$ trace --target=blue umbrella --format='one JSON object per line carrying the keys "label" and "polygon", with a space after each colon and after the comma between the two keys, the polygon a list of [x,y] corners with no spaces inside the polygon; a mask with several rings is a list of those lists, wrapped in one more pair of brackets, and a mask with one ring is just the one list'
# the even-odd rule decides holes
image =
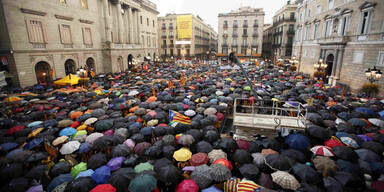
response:
{"label": "blue umbrella", "polygon": [[94,171],[92,169],[88,169],[88,170],[83,171],[78,174],[75,179],[78,179],[80,177],[91,177],[93,175]]}
{"label": "blue umbrella", "polygon": [[66,182],[71,182],[73,179],[72,175],[70,173],[68,174],[62,174],[54,178],[50,183],[47,188],[47,192],[51,192],[52,191],[58,186]]}
{"label": "blue umbrella", "polygon": [[28,128],[37,126],[44,123],[41,121],[35,121],[33,122],[28,124],[27,127],[30,127]]}
{"label": "blue umbrella", "polygon": [[153,131],[152,127],[145,127],[140,130],[140,134],[145,135],[143,136],[148,136],[152,135],[152,129]]}
{"label": "blue umbrella", "polygon": [[336,132],[335,136],[336,134],[336,137],[340,138],[343,137],[349,137],[351,136],[347,133],[343,132]]}
{"label": "blue umbrella", "polygon": [[67,127],[67,128],[62,129],[59,134],[61,136],[71,136],[75,134],[76,134],[77,130],[71,127]]}
{"label": "blue umbrella", "polygon": [[15,155],[23,151],[23,149],[15,149],[11,151],[6,155],[6,158],[11,158]]}
{"label": "blue umbrella", "polygon": [[82,142],[79,148],[78,153],[85,153],[89,152],[91,148],[90,143],[86,142],[83,143]]}
{"label": "blue umbrella", "polygon": [[94,171],[94,172],[91,177],[97,184],[102,184],[106,183],[111,175],[111,171],[109,167],[105,166],[103,166],[98,168]]}
{"label": "blue umbrella", "polygon": [[285,141],[291,148],[299,150],[304,150],[310,146],[310,144],[309,139],[305,136],[301,134],[295,133],[291,134],[289,134],[285,139]]}
{"label": "blue umbrella", "polygon": [[384,163],[380,162],[371,162],[370,165],[372,171],[380,174],[384,174]]}
{"label": "blue umbrella", "polygon": [[381,111],[377,113],[380,115],[380,117],[384,117],[384,110]]}
{"label": "blue umbrella", "polygon": [[371,115],[375,115],[376,114],[372,109],[364,107],[359,107],[355,109],[356,112],[365,113],[363,114]]}
{"label": "blue umbrella", "polygon": [[20,144],[14,143],[4,143],[0,145],[1,149],[4,149],[2,150],[7,151],[15,148]]}
{"label": "blue umbrella", "polygon": [[43,89],[45,88],[41,85],[38,85],[34,86],[34,89]]}
{"label": "blue umbrella", "polygon": [[43,142],[43,138],[37,138],[27,143],[23,148],[23,149],[28,150],[33,148],[37,146],[41,143]]}

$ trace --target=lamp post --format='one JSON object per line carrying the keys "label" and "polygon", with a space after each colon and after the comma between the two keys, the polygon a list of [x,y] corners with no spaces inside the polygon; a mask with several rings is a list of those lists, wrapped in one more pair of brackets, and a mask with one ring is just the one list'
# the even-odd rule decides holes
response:
{"label": "lamp post", "polygon": [[322,81],[326,80],[325,79],[324,76],[325,78],[325,70],[328,66],[328,64],[324,63],[323,59],[321,58],[319,58],[318,63],[317,61],[314,65],[315,71],[316,69],[314,76],[318,78],[321,82],[321,87],[322,85]]}
{"label": "lamp post", "polygon": [[365,71],[365,74],[367,78],[370,82],[372,85],[376,80],[377,82],[380,78],[381,80],[382,74],[381,70],[376,69],[376,67],[375,65],[372,69],[370,68],[367,69],[367,71]]}
{"label": "lamp post", "polygon": [[291,64],[290,69],[293,71],[295,71],[297,67],[295,66],[298,65],[299,62],[295,56],[293,56],[291,60],[288,62]]}

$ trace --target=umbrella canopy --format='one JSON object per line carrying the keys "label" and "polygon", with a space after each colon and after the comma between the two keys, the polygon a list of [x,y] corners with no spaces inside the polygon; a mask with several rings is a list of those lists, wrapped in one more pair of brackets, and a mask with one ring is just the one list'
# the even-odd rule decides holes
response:
{"label": "umbrella canopy", "polygon": [[103,166],[98,168],[97,168],[94,172],[91,177],[97,184],[103,184],[107,182],[111,175],[111,171],[109,167],[105,166]]}
{"label": "umbrella canopy", "polygon": [[372,151],[371,150],[362,148],[362,149],[355,150],[355,151],[359,157],[359,159],[364,160],[362,161],[373,162],[380,161],[381,158],[377,154]]}
{"label": "umbrella canopy", "polygon": [[208,153],[208,157],[211,163],[212,163],[218,159],[227,159],[227,155],[223,150],[219,149],[216,149],[212,150],[212,151]]}
{"label": "umbrella canopy", "polygon": [[189,146],[193,144],[195,140],[193,136],[188,134],[184,134],[178,139],[178,143],[184,146]]}
{"label": "umbrella canopy", "polygon": [[195,153],[197,154],[193,154],[190,160],[190,164],[193,166],[197,166],[205,164],[207,164],[209,160],[208,155],[205,153]]}
{"label": "umbrella canopy", "polygon": [[83,171],[87,170],[87,163],[83,162],[80,163],[76,165],[72,168],[71,173],[74,178],[76,178],[79,173]]}
{"label": "umbrella canopy", "polygon": [[196,150],[197,152],[201,152],[209,154],[209,151],[210,153],[213,149],[212,145],[209,143],[205,141],[201,141],[197,143]]}
{"label": "umbrella canopy", "polygon": [[176,161],[182,161],[180,162],[189,161],[187,160],[191,159],[192,155],[191,151],[189,149],[185,148],[182,148],[174,152],[173,157]]}
{"label": "umbrella canopy", "polygon": [[297,181],[295,177],[291,175],[287,172],[283,171],[277,171],[271,174],[273,182],[281,186],[282,188],[292,190],[297,190],[300,186],[299,182]]}
{"label": "umbrella canopy", "polygon": [[238,163],[240,165],[247,164],[252,162],[252,159],[251,155],[248,151],[241,149],[237,149],[234,153],[232,157],[234,162]]}
{"label": "umbrella canopy", "polygon": [[209,166],[205,165],[201,165],[194,168],[196,169],[191,173],[191,179],[195,181],[199,187],[199,188],[203,189],[209,187],[212,181],[211,174],[211,169]]}
{"label": "umbrella canopy", "polygon": [[156,188],[157,182],[156,178],[148,174],[139,174],[132,180],[131,181],[128,188],[130,192],[151,192]]}
{"label": "umbrella canopy", "polygon": [[60,149],[60,153],[64,155],[71,154],[77,150],[78,150],[80,146],[80,142],[76,141],[71,141],[63,145]]}
{"label": "umbrella canopy", "polygon": [[322,156],[326,156],[330,157],[334,156],[334,153],[333,153],[331,148],[330,147],[317,145],[310,149],[313,154]]}
{"label": "umbrella canopy", "polygon": [[213,164],[210,166],[211,170],[211,177],[214,181],[219,182],[223,182],[227,180],[231,177],[231,172],[228,168],[221,164]]}
{"label": "umbrella canopy", "polygon": [[322,173],[323,177],[325,177],[336,171],[338,168],[338,166],[335,161],[334,161],[328,157],[318,156],[317,156],[312,160],[316,169]]}
{"label": "umbrella canopy", "polygon": [[52,142],[52,145],[56,146],[61,144],[65,142],[66,142],[69,137],[67,136],[61,136],[57,138]]}
{"label": "umbrella canopy", "polygon": [[114,171],[120,168],[121,168],[122,165],[124,160],[125,160],[125,157],[117,157],[113,158],[105,165],[109,167],[111,171]]}
{"label": "umbrella canopy", "polygon": [[259,170],[258,167],[252,164],[245,164],[240,167],[240,172],[246,179],[256,181],[256,178],[257,180],[259,174]]}
{"label": "umbrella canopy", "polygon": [[174,184],[174,185],[179,183],[182,179],[181,171],[176,167],[173,165],[167,165],[159,169],[159,170],[157,174],[157,178],[158,176],[159,180],[166,184]]}
{"label": "umbrella canopy", "polygon": [[314,184],[319,182],[320,178],[317,172],[311,167],[307,165],[303,164],[296,163],[292,168],[294,174],[299,177],[301,181],[306,183],[310,183]]}
{"label": "umbrella canopy", "polygon": [[72,182],[73,178],[71,174],[63,174],[61,175],[60,175],[56,177],[51,181],[47,187],[47,192],[52,192],[55,188],[64,183]]}
{"label": "umbrella canopy", "polygon": [[333,153],[334,151],[335,156],[341,159],[348,161],[354,161],[358,159],[358,155],[350,148],[346,146],[337,146],[333,148],[332,147]]}
{"label": "umbrella canopy", "polygon": [[145,171],[152,171],[154,169],[153,165],[152,165],[148,162],[144,162],[146,163],[141,163],[135,166],[134,169],[136,173],[139,173]]}
{"label": "umbrella canopy", "polygon": [[285,141],[291,148],[299,150],[303,150],[307,149],[310,145],[309,139],[305,136],[301,134],[295,133],[291,134],[289,134],[285,139]]}
{"label": "umbrella canopy", "polygon": [[124,192],[127,190],[131,180],[134,178],[136,173],[135,172],[132,168],[121,168],[114,172],[113,172],[109,180],[108,179],[108,183],[112,185],[116,188],[117,192]]}
{"label": "umbrella canopy", "polygon": [[266,164],[270,167],[275,170],[286,171],[290,170],[293,165],[294,165],[295,161],[288,157],[283,155],[277,154],[272,154],[267,156],[266,157]]}
{"label": "umbrella canopy", "polygon": [[214,161],[213,164],[221,164],[228,168],[228,169],[232,171],[233,167],[231,162],[229,160],[225,159],[218,159]]}

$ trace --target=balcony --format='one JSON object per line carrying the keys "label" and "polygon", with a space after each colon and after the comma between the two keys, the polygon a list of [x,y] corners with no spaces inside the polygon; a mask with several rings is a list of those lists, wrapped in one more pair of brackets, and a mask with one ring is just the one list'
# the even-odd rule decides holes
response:
{"label": "balcony", "polygon": [[243,28],[248,28],[248,24],[243,24]]}
{"label": "balcony", "polygon": [[166,35],[162,35],[162,36],[160,37],[164,39],[168,37]]}
{"label": "balcony", "polygon": [[253,24],[254,29],[255,28],[260,26],[257,24]]}
{"label": "balcony", "polygon": [[232,37],[238,37],[238,34],[232,34]]}
{"label": "balcony", "polygon": [[167,45],[161,45],[161,48],[167,48]]}
{"label": "balcony", "polygon": [[251,47],[254,48],[258,48],[258,44],[252,44]]}
{"label": "balcony", "polygon": [[223,28],[226,29],[228,28],[228,25],[223,25]]}
{"label": "balcony", "polygon": [[169,30],[173,30],[173,26],[169,26]]}
{"label": "balcony", "polygon": [[258,37],[258,35],[259,34],[256,33],[252,34],[252,37]]}
{"label": "balcony", "polygon": [[285,47],[292,47],[293,46],[293,42],[287,42],[285,45]]}
{"label": "balcony", "polygon": [[174,48],[174,44],[169,44],[168,47],[170,48]]}
{"label": "balcony", "polygon": [[242,44],[241,47],[246,48],[248,47],[248,44]]}
{"label": "balcony", "polygon": [[290,35],[294,35],[295,33],[295,31],[293,30],[287,30],[287,34]]}
{"label": "balcony", "polygon": [[223,47],[228,47],[228,44],[227,43],[223,43],[222,46]]}
{"label": "balcony", "polygon": [[171,39],[175,38],[174,37],[174,35],[169,35],[168,37]]}
{"label": "balcony", "polygon": [[236,43],[232,43],[231,47],[232,46],[233,47],[237,47],[239,45]]}
{"label": "balcony", "polygon": [[248,37],[248,34],[242,34],[242,37]]}
{"label": "balcony", "polygon": [[322,42],[319,44],[345,44],[350,41],[350,37],[346,36],[336,36],[335,34],[335,36],[319,38],[318,40],[321,40],[318,42]]}
{"label": "balcony", "polygon": [[277,47],[281,47],[281,44],[279,43],[276,43],[272,44],[272,47],[276,48]]}
{"label": "balcony", "polygon": [[238,28],[238,27],[237,23],[236,26],[234,23],[233,28]]}
{"label": "balcony", "polygon": [[161,29],[163,30],[166,30],[166,27],[164,26],[163,25]]}
{"label": "balcony", "polygon": [[228,34],[223,34],[222,36],[225,38],[229,37],[228,36]]}

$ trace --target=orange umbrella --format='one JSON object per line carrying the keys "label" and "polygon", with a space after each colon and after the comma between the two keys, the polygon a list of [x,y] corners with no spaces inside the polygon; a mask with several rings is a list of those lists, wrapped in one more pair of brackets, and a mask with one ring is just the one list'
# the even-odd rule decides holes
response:
{"label": "orange umbrella", "polygon": [[261,151],[261,155],[262,153],[265,157],[266,156],[273,154],[278,154],[278,152],[274,150],[270,149],[264,149]]}
{"label": "orange umbrella", "polygon": [[129,111],[130,112],[132,113],[136,111],[139,107],[137,106],[130,108]]}
{"label": "orange umbrella", "polygon": [[155,102],[157,101],[157,97],[153,96],[152,96],[148,98],[146,102],[150,103]]}
{"label": "orange umbrella", "polygon": [[72,119],[76,119],[80,116],[83,115],[83,112],[79,111],[74,111],[76,112],[71,113],[70,118]]}
{"label": "orange umbrella", "polygon": [[232,171],[233,167],[230,161],[226,159],[221,158],[223,159],[218,159],[212,164],[221,164],[228,168],[228,169]]}

